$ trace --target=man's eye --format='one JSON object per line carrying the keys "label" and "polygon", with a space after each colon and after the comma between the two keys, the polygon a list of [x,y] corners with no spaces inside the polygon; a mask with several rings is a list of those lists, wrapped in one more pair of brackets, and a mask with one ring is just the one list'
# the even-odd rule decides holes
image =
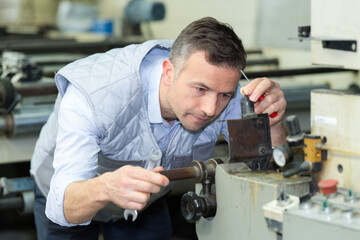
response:
{"label": "man's eye", "polygon": [[232,97],[230,96],[232,95],[227,94],[221,94],[222,97],[227,99]]}
{"label": "man's eye", "polygon": [[197,91],[201,92],[205,90],[204,88],[197,88],[196,87]]}

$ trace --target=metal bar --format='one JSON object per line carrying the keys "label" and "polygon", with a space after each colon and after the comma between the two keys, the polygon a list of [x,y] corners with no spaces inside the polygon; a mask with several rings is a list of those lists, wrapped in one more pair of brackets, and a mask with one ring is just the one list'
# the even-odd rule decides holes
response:
{"label": "metal bar", "polygon": [[29,177],[13,178],[6,178],[4,177],[0,179],[0,187],[2,187],[2,192],[0,195],[6,195],[12,193],[18,193],[32,190],[34,186],[34,182],[33,178]]}
{"label": "metal bar", "polygon": [[20,95],[24,97],[31,96],[37,96],[44,95],[57,94],[58,92],[58,90],[55,84],[43,85],[31,86],[21,87],[17,87],[16,90]]}
{"label": "metal bar", "polygon": [[267,114],[258,114],[257,117],[240,119],[236,120],[228,120],[227,123],[229,139],[229,151],[230,157],[229,162],[244,162],[254,171],[259,170],[263,170],[267,169],[272,153],[270,133],[269,119]]}
{"label": "metal bar", "polygon": [[20,112],[16,112],[12,114],[4,115],[0,116],[0,133],[5,133],[8,137],[12,137],[16,135],[20,135],[26,133],[30,133],[39,132],[42,127],[47,121],[48,118],[53,110],[53,105],[48,106],[50,107],[37,108],[35,112],[34,109],[20,109]]}
{"label": "metal bar", "polygon": [[72,52],[93,53],[106,51],[115,48],[124,47],[135,42],[128,42],[116,40],[107,40],[100,42],[78,42],[74,39],[63,39],[59,40],[43,39],[39,39],[35,41],[28,41],[24,40],[18,41],[14,40],[10,41],[4,40],[0,42],[0,52],[7,50],[17,51],[25,53],[58,53],[59,51],[64,52]]}
{"label": "metal bar", "polygon": [[197,167],[186,167],[188,168],[183,168],[173,169],[161,171],[159,173],[167,177],[170,181],[177,180],[187,179],[196,178],[198,174],[199,171],[195,168]]}
{"label": "metal bar", "polygon": [[333,68],[300,68],[298,69],[291,69],[277,70],[257,71],[247,71],[246,73],[248,77],[248,78],[253,79],[251,78],[266,77],[275,77],[292,76],[296,75],[317,74],[322,73],[343,72],[352,72],[356,73],[358,71],[356,70],[345,69]]}
{"label": "metal bar", "polygon": [[47,121],[53,109],[51,108],[38,108],[36,112],[30,111],[25,112],[25,110],[19,113],[14,114],[14,134],[17,135],[33,132],[38,132]]}
{"label": "metal bar", "polygon": [[19,195],[18,197],[2,198],[0,198],[0,210],[17,209],[22,209],[23,207],[23,201],[21,197]]}
{"label": "metal bar", "polygon": [[357,41],[355,40],[323,40],[322,42],[323,48],[331,49],[335,50],[339,50],[356,52],[357,50]]}
{"label": "metal bar", "polygon": [[261,54],[264,52],[260,49],[249,49],[247,50],[246,51],[247,55],[254,54]]}
{"label": "metal bar", "polygon": [[246,64],[247,66],[262,65],[274,65],[278,66],[279,65],[279,61],[278,58],[272,58],[270,59],[259,59],[247,60]]}

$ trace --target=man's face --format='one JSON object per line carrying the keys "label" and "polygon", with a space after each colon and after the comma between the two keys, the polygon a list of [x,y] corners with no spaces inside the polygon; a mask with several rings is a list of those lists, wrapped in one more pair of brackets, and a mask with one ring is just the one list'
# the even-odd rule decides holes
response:
{"label": "man's face", "polygon": [[[196,52],[189,57],[185,64],[184,68],[179,74],[176,80],[174,79],[175,73],[174,68],[170,71],[166,72],[166,63],[163,64],[164,69],[162,85],[165,78],[165,97],[162,102],[160,97],[163,118],[170,122],[177,118],[185,128],[191,131],[196,131],[202,128],[211,122],[225,109],[231,98],[235,93],[236,87],[240,77],[239,69],[230,69],[209,64],[206,60],[204,52]],[[169,60],[168,67],[174,67]],[[159,93],[162,94],[162,89]]]}

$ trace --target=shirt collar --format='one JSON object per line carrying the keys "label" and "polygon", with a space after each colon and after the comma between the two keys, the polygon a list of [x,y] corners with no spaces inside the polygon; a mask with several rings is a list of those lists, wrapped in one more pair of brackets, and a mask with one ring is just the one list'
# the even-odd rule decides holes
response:
{"label": "shirt collar", "polygon": [[150,123],[163,123],[163,119],[161,115],[160,103],[159,98],[159,92],[160,82],[162,75],[162,66],[163,60],[166,58],[158,58],[160,59],[156,59],[156,64],[155,62],[154,66],[150,72],[150,78],[148,94],[148,116]]}

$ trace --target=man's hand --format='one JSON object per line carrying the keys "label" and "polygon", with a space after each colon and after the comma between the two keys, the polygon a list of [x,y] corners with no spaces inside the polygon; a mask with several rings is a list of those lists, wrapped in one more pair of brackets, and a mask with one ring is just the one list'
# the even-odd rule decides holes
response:
{"label": "man's hand", "polygon": [[[248,95],[250,100],[254,102],[254,106],[256,114],[265,113],[270,115],[277,111],[277,115],[273,118],[269,118],[270,123],[271,131],[272,142],[273,146],[279,145],[285,143],[286,139],[286,134],[281,122],[285,112],[287,103],[285,99],[284,94],[280,87],[279,83],[272,81],[267,78],[256,78],[250,82],[247,86],[241,88],[240,92],[244,95]],[[262,95],[264,97],[260,102],[259,99]]]}
{"label": "man's hand", "polygon": [[[279,83],[272,81],[267,78],[256,78],[250,82],[247,86],[241,88],[240,92],[244,95],[248,95],[250,100],[254,102],[255,111],[257,114],[262,113],[266,113],[270,115],[275,112],[277,112],[277,116],[273,118],[270,118],[270,127],[280,122],[285,112],[286,107],[287,103],[284,97],[284,94],[280,87]],[[259,98],[264,95],[264,98],[259,102]]]}
{"label": "man's hand", "polygon": [[163,170],[163,167],[157,167],[150,171],[143,168],[126,165],[113,172],[108,172],[98,177],[84,181],[74,182],[70,184],[65,190],[64,203],[64,214],[67,221],[74,224],[84,223],[91,220],[99,210],[103,208],[110,202],[112,202],[120,207],[127,209],[141,210],[146,205],[151,193],[155,193],[159,192],[161,187],[169,184],[168,178],[156,172]]}
{"label": "man's hand", "polygon": [[164,176],[156,172],[164,169],[161,167],[154,168],[152,172],[140,167],[136,167],[127,165],[113,172],[104,174],[103,183],[106,189],[104,189],[108,196],[108,199],[117,205],[125,209],[141,210],[146,204],[150,197],[150,194],[159,192],[161,187],[169,185],[169,180]]}

